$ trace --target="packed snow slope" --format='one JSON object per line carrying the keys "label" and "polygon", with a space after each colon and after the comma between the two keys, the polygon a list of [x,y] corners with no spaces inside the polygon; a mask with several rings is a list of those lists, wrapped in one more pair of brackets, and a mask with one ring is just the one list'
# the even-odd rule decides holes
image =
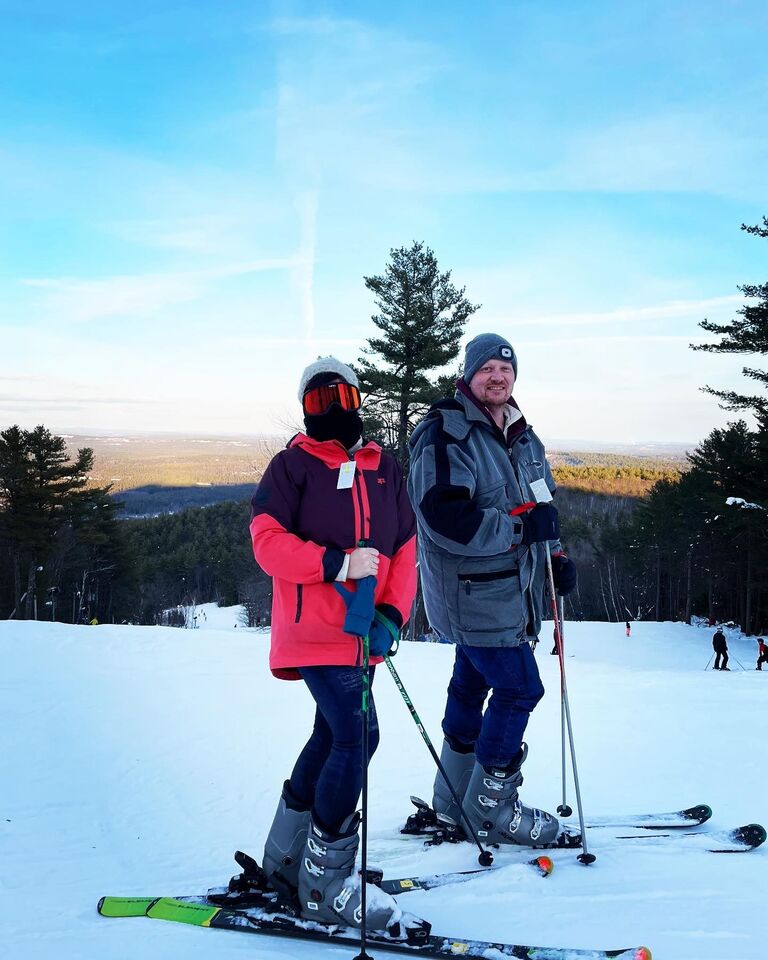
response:
{"label": "packed snow slope", "polygon": [[[2,767],[0,798],[0,891],[4,908],[1,955],[6,960],[215,960],[352,955],[338,949],[137,919],[107,920],[95,913],[100,895],[177,895],[198,893],[235,873],[232,852],[239,847],[259,857],[280,789],[310,728],[314,708],[302,684],[277,681],[267,670],[269,634],[236,627],[237,613],[208,606],[197,630],[0,622],[0,728]],[[566,629],[568,683],[585,811],[593,815],[664,810],[708,802],[713,808],[712,829],[768,820],[767,671],[755,672],[755,641],[731,638],[732,673],[704,670],[711,653],[711,629],[674,624],[635,623],[629,640],[622,624],[572,623]],[[436,931],[458,937],[589,948],[649,945],[658,960],[755,960],[766,956],[767,846],[746,855],[717,855],[661,840],[619,842],[604,830],[588,837],[598,862],[584,868],[570,851],[557,851],[555,872],[548,880],[515,865],[468,882],[403,897],[403,906],[431,920]],[[374,686],[383,740],[371,767],[370,855],[391,877],[473,868],[477,857],[470,844],[425,849],[419,839],[399,837],[398,828],[410,811],[409,793],[431,797],[433,763],[385,667],[379,669]],[[558,658],[550,655],[550,627],[536,654],[548,693],[529,723],[523,799],[553,811],[561,800]],[[451,646],[405,643],[394,661],[435,744],[439,745],[442,707],[452,661]],[[526,857],[508,849],[495,860],[515,864]]]}

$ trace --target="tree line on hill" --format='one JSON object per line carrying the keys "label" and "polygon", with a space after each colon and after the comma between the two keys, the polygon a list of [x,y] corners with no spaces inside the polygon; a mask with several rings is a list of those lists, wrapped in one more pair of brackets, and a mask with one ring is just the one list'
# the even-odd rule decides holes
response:
{"label": "tree line on hill", "polygon": [[[579,588],[566,599],[566,616],[581,619],[689,619],[692,613],[739,622],[747,633],[768,628],[768,398],[706,388],[729,409],[753,413],[755,428],[740,419],[711,433],[688,458],[688,470],[565,466],[555,468],[564,543],[579,568]],[[217,600],[223,605],[244,602],[251,623],[268,622],[271,580],[253,562],[248,535],[248,502],[227,503],[144,520],[119,520],[108,489],[87,484],[94,457],[88,447],[68,456],[63,439],[40,426],[28,432],[15,426],[0,433],[0,617],[57,619],[69,622],[158,622],[175,605]],[[366,431],[408,467],[407,436],[432,401],[450,392],[456,376],[436,375],[457,359],[466,320],[477,310],[440,270],[431,249],[419,243],[393,251],[383,276],[364,278],[380,310],[372,319],[382,336],[369,340],[357,369],[365,401]],[[715,352],[768,353],[768,283],[741,288],[748,301],[731,324],[700,323],[721,340],[694,347]],[[766,388],[767,372],[745,367],[744,374]],[[757,237],[768,238],[768,218],[762,226],[742,228]],[[429,629],[416,605],[415,635]]]}

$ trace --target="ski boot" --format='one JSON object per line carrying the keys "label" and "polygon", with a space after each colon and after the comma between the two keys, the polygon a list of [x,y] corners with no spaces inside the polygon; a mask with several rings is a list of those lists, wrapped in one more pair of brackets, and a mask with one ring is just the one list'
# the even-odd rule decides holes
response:
{"label": "ski boot", "polygon": [[310,819],[310,811],[303,808],[293,795],[289,781],[285,781],[276,813],[266,841],[263,859],[263,869],[271,885],[284,899],[293,900],[297,895],[299,871],[302,852],[305,846]]}
{"label": "ski boot", "polygon": [[[362,918],[361,879],[354,866],[359,845],[359,813],[354,813],[344,821],[338,834],[324,831],[311,819],[305,847],[301,859],[298,882],[300,911],[304,917],[328,923],[343,923],[352,927],[360,927]],[[366,924],[368,929],[391,939],[415,943],[424,942],[429,934],[430,924],[410,914],[403,912],[395,900],[378,887],[368,883],[366,889]]]}
{"label": "ski boot", "polygon": [[518,798],[518,789],[523,780],[520,768],[527,755],[527,745],[523,744],[510,765],[503,769],[484,767],[476,761],[473,769],[464,799],[465,810],[481,840],[486,843],[505,843],[532,846],[550,844],[556,841],[559,831],[559,821],[549,813],[525,806]]}
{"label": "ski boot", "polygon": [[[455,751],[446,737],[443,742],[440,759],[449,780],[459,798],[463,800],[472,772],[475,760],[473,747],[468,748],[468,752]],[[446,818],[462,828],[467,827],[462,818],[461,811],[442,774],[438,771],[434,782],[432,807],[440,819]]]}

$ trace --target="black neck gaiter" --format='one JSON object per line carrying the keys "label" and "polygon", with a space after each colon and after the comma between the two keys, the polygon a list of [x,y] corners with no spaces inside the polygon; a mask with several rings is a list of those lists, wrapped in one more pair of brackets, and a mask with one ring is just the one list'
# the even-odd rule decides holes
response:
{"label": "black neck gaiter", "polygon": [[347,450],[352,447],[361,439],[363,423],[358,411],[345,411],[335,402],[325,414],[315,415],[304,414],[304,421],[307,435],[311,438],[319,441],[338,440]]}

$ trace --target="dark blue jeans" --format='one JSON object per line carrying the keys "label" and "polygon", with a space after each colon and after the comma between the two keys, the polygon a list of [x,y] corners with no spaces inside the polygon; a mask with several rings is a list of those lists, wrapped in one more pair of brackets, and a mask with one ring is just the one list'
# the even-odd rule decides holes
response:
{"label": "dark blue jeans", "polygon": [[[457,646],[453,675],[449,685],[443,730],[450,743],[457,749],[474,747],[476,758],[484,766],[506,766],[520,749],[530,714],[543,695],[544,690],[533,653],[528,642],[516,647],[487,647]],[[483,709],[488,692],[493,691],[484,713]]]}
{"label": "dark blue jeans", "polygon": [[[362,787],[362,739],[363,731],[362,708],[362,676],[360,667],[338,666],[299,667],[300,672],[317,706],[312,734],[301,752],[290,777],[291,790],[297,800],[312,811],[318,825],[330,832],[337,833],[344,820],[355,811]],[[375,706],[372,695],[369,699],[369,760],[373,755],[380,739]],[[371,667],[368,674],[372,685],[375,668]]]}

